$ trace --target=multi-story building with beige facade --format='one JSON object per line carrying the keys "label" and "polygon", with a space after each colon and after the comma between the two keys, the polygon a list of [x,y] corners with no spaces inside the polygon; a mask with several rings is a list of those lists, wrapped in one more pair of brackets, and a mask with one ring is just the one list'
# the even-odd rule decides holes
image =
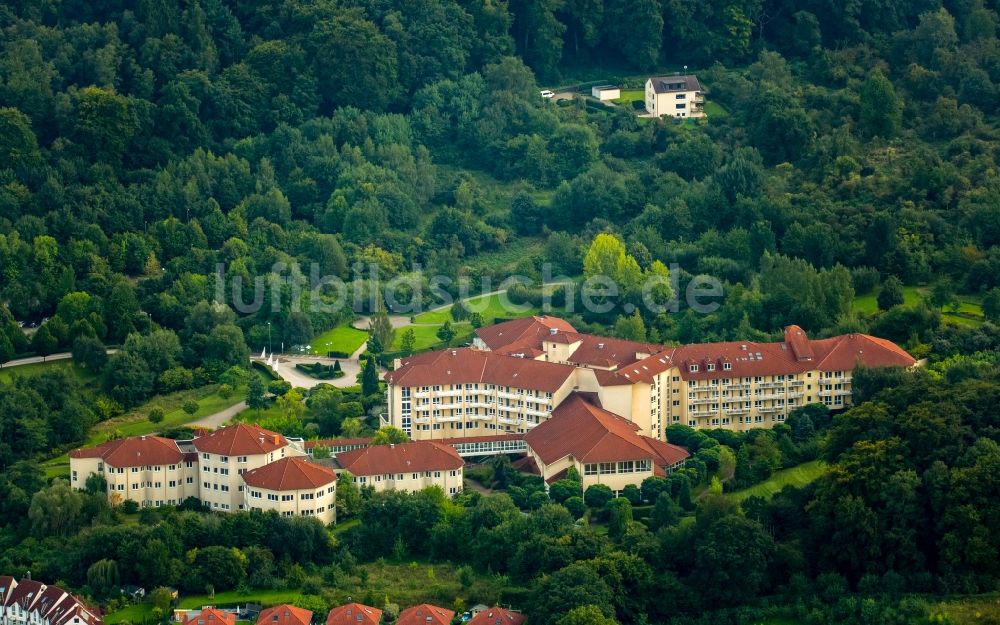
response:
{"label": "multi-story building with beige facade", "polygon": [[396,362],[395,369],[387,374],[389,417],[392,424],[402,429],[415,440],[424,440],[509,433],[523,433],[549,416],[551,412],[577,385],[577,371],[573,366],[501,355],[476,349],[460,348],[420,354]]}
{"label": "multi-story building with beige facade", "polygon": [[198,454],[200,490],[199,499],[212,509],[225,511],[245,509],[245,503],[243,474],[286,457],[305,456],[305,451],[299,443],[292,444],[283,435],[263,429],[255,425],[241,423],[216,430],[194,439],[193,444]]}
{"label": "multi-story building with beige facade", "polygon": [[645,108],[649,114],[657,117],[668,116],[678,118],[697,118],[704,117],[704,95],[698,78],[694,75],[655,76],[646,80],[645,87]]}
{"label": "multi-story building with beige facade", "polygon": [[399,490],[407,492],[416,492],[429,487],[439,487],[447,495],[455,495],[463,490],[463,460],[451,446],[430,441],[415,441],[407,443],[386,445],[376,445],[339,453],[335,460],[338,466],[352,475],[355,483],[360,487],[367,486],[378,492],[385,490]]}
{"label": "multi-story building with beige facade", "polygon": [[88,477],[93,474],[102,475],[106,480],[109,499],[114,503],[132,500],[143,506],[177,505],[189,497],[199,497],[199,477],[197,455],[192,445],[154,436],[143,436],[109,441],[92,448],[70,451],[71,485],[75,488],[84,489]]}
{"label": "multi-story building with beige facade", "polygon": [[283,516],[312,516],[328,524],[336,521],[336,474],[331,470],[300,457],[285,457],[255,469],[251,469],[242,475],[245,486],[245,506],[251,510],[272,510]]}
{"label": "multi-story building with beige facade", "polygon": [[596,484],[602,484],[619,493],[626,485],[639,485],[648,477],[663,476],[683,464],[689,455],[685,449],[638,433],[636,425],[629,420],[596,406],[582,394],[573,394],[554,411],[552,417],[525,435],[529,457],[538,473],[548,484],[561,478],[573,467],[581,477],[583,489]]}
{"label": "multi-story building with beige facade", "polygon": [[[744,341],[673,346],[666,346],[577,333],[567,322],[549,317],[528,317],[477,330],[473,349],[448,350],[426,354],[399,362],[395,371],[387,373],[390,423],[406,430],[413,438],[444,438],[531,431],[573,391],[593,394],[602,408],[631,420],[643,435],[663,440],[666,427],[677,423],[699,428],[724,428],[740,431],[782,423],[793,409],[815,402],[836,410],[851,404],[851,377],[855,366],[914,366],[915,359],[892,342],[862,334],[850,334],[812,341],[799,326],[788,326],[782,342],[764,343]],[[556,387],[544,412],[517,412],[525,398],[534,396],[539,386]],[[536,363],[526,379],[517,361]],[[499,401],[517,398],[513,406],[506,404],[502,421]]]}
{"label": "multi-story building with beige facade", "polygon": [[71,485],[83,489],[89,477],[97,473],[106,479],[109,499],[115,504],[131,499],[144,508],[178,504],[193,496],[214,511],[275,510],[280,514],[313,516],[328,524],[335,519],[335,475],[333,471],[309,462],[301,441],[288,439],[280,434],[249,424],[235,424],[182,442],[149,435],[106,442],[92,448],[78,449],[70,452]]}

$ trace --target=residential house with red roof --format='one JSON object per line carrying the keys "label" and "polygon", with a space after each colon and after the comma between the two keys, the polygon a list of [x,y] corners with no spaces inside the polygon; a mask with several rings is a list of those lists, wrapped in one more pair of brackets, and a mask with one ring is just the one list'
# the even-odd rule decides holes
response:
{"label": "residential house with red roof", "polygon": [[524,625],[525,620],[525,616],[520,612],[499,607],[493,607],[478,612],[468,623],[468,625]]}
{"label": "residential house with red roof", "polygon": [[582,395],[573,394],[554,411],[552,417],[525,435],[529,455],[539,474],[549,483],[560,480],[572,467],[581,475],[583,489],[595,484],[604,484],[619,493],[628,484],[640,485],[647,477],[662,476],[682,465],[690,455],[685,449],[639,433],[638,428],[633,422],[597,406]]}
{"label": "residential house with red roof", "polygon": [[401,444],[375,445],[338,454],[335,461],[344,470],[349,472],[358,486],[371,486],[376,492],[384,490],[398,490],[414,492],[433,486],[440,487],[446,494],[454,495],[462,491],[464,461],[451,445],[430,441],[415,441]]}
{"label": "residential house with red roof", "polygon": [[263,609],[258,616],[257,621],[257,625],[310,625],[313,615],[312,611],[287,604],[284,604]]}
{"label": "residential house with red roof", "polygon": [[98,611],[90,608],[78,598],[57,587],[29,579],[16,580],[9,576],[0,576],[0,625],[103,625],[103,621]]}
{"label": "residential house with red roof", "polygon": [[236,625],[237,615],[232,612],[220,610],[214,607],[209,606],[203,608],[199,611],[190,611],[184,617],[183,625]]}
{"label": "residential house with red roof", "polygon": [[243,474],[245,501],[246,507],[251,510],[272,510],[283,516],[312,516],[328,524],[336,521],[336,474],[331,469],[314,463],[303,457],[285,457],[258,468],[250,470]]}
{"label": "residential house with red roof", "polygon": [[449,625],[454,617],[455,613],[451,610],[428,604],[420,604],[404,610],[400,612],[397,620],[396,625]]}
{"label": "residential house with red roof", "polygon": [[332,608],[328,614],[326,621],[326,625],[379,625],[381,620],[382,610],[359,603],[350,603]]}

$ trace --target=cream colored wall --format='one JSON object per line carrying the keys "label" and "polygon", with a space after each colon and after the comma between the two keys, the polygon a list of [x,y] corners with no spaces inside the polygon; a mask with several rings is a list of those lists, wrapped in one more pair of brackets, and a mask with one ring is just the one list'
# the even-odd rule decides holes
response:
{"label": "cream colored wall", "polygon": [[320,488],[289,491],[275,491],[247,486],[245,494],[247,508],[268,511],[274,511],[283,516],[312,516],[327,524],[335,522],[336,518],[336,481]]}
{"label": "cream colored wall", "polygon": [[307,455],[302,450],[290,444],[271,452],[245,456],[246,462],[240,461],[241,456],[224,456],[217,454],[198,452],[199,465],[200,465],[197,482],[199,486],[199,497],[212,511],[237,511],[244,509],[245,499],[243,493],[244,483],[241,476],[244,472],[258,468],[285,457],[294,457]]}
{"label": "cream colored wall", "polygon": [[605,485],[615,491],[620,491],[629,485],[641,486],[642,481],[647,478],[653,476],[652,470],[642,472],[588,475],[583,475],[583,466],[578,463],[577,468],[581,475],[581,483],[584,490],[592,485],[599,484]]}
{"label": "cream colored wall", "polygon": [[[831,378],[819,377],[827,374],[817,371],[786,375],[784,380],[779,381],[776,376],[761,376],[759,383],[753,375],[747,383],[744,376],[730,378],[730,389],[720,381],[717,387],[700,380],[697,387],[692,387],[690,382],[681,381],[672,385],[680,391],[670,397],[679,397],[681,402],[679,407],[670,406],[666,424],[679,423],[698,428],[719,428],[744,431],[754,428],[769,428],[784,421],[794,409],[812,403],[825,403],[832,409],[842,408],[850,404],[850,371],[831,372]],[[697,404],[687,397],[692,389],[696,394]],[[726,401],[730,403],[729,411],[722,406]],[[712,396],[717,389],[719,394],[717,399]],[[717,405],[717,410],[710,409],[713,403]],[[838,396],[842,399],[840,404],[835,403]],[[821,390],[830,385],[831,391]],[[750,403],[749,410],[745,406],[746,401]],[[728,391],[729,397],[722,395]]]}
{"label": "cream colored wall", "polygon": [[[574,389],[576,376],[574,371],[561,386],[548,397],[546,392],[526,388],[499,386],[489,390],[486,383],[473,384],[473,389],[466,389],[464,384],[445,384],[437,391],[431,385],[426,392],[419,387],[409,387],[410,397],[409,430],[404,416],[404,387],[392,386],[387,393],[387,402],[393,407],[390,411],[390,423],[407,431],[413,440],[440,440],[459,437],[494,435],[512,433],[525,433],[549,417],[552,409],[564,400]],[[517,402],[523,402],[524,406],[516,406]],[[438,404],[433,403],[436,398],[441,400]],[[496,414],[488,414],[492,408]],[[508,401],[515,405],[507,406]],[[435,415],[436,409],[441,415]]]}
{"label": "cream colored wall", "polygon": [[[175,465],[158,465],[135,467],[115,467],[104,463],[102,459],[96,458],[78,459],[70,458],[71,484],[74,488],[83,489],[90,474],[97,473],[104,475],[107,485],[108,499],[116,503],[131,500],[144,507],[166,505],[179,505],[189,496],[199,497],[196,463],[189,469],[184,461]],[[187,482],[188,478],[192,478],[191,483]]]}
{"label": "cream colored wall", "polygon": [[540,358],[550,362],[561,363],[567,363],[570,356],[580,345],[582,341],[577,341],[573,343],[569,344],[563,342],[547,341],[543,340],[542,344],[545,355]]}
{"label": "cream colored wall", "polygon": [[354,482],[358,487],[369,486],[377,492],[388,490],[399,490],[412,493],[434,486],[440,487],[445,494],[451,496],[462,492],[464,475],[463,468],[452,470],[444,470],[424,472],[396,474],[362,475],[354,475]]}
{"label": "cream colored wall", "polygon": [[565,456],[549,464],[545,464],[544,462],[535,450],[529,446],[527,451],[534,461],[539,470],[541,477],[547,481],[562,471],[567,470],[571,467],[579,467],[571,456]]}

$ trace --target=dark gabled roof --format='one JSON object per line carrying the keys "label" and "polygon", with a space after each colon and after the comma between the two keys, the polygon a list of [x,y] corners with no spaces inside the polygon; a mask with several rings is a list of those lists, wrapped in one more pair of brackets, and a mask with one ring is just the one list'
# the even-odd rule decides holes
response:
{"label": "dark gabled roof", "polygon": [[649,77],[655,93],[660,93],[702,91],[702,88],[698,79],[695,75],[674,75],[672,76],[665,76]]}

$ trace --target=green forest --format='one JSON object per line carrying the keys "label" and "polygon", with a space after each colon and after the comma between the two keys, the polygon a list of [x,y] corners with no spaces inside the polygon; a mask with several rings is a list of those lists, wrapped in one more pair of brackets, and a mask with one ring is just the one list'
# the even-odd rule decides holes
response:
{"label": "green forest", "polygon": [[[984,592],[983,622],[998,622],[995,593],[1000,591],[1000,428],[995,409],[1000,389],[1000,4],[995,0],[726,0],[696,3],[677,0],[13,0],[0,5],[0,364],[71,351],[73,367],[0,376],[0,574],[30,571],[108,606],[118,583],[180,587],[183,592],[286,590],[319,610],[353,594],[379,606],[401,601],[502,602],[527,611],[530,625],[959,623],[947,601]],[[780,339],[784,325],[799,324],[812,338],[862,331],[895,341],[930,364],[923,372],[861,373],[854,408],[836,416],[807,413],[774,431],[736,437],[675,429],[670,435],[696,456],[686,473],[608,503],[604,493],[576,493],[571,480],[551,492],[500,465],[482,472],[498,496],[345,492],[340,528],[250,514],[209,515],[196,506],[138,512],[109,508],[97,485],[79,493],[41,470],[40,463],[60,456],[164,396],[199,411],[189,393],[247,394],[253,420],[303,436],[360,435],[381,400],[373,359],[367,358],[363,388],[300,393],[243,368],[263,347],[305,345],[373,311],[373,265],[382,281],[397,279],[427,308],[439,303],[428,276],[458,277],[487,292],[515,273],[537,283],[510,289],[510,299],[540,311],[547,267],[573,284],[603,272],[634,287],[642,276],[671,276],[676,296],[702,273],[724,286],[717,311],[656,313],[641,307],[638,291],[626,289],[605,313],[583,311],[566,285],[545,292],[577,329],[665,343]],[[711,106],[706,120],[653,119],[588,98],[591,85],[611,83],[637,91],[649,76],[684,72],[697,74]],[[456,306],[448,324],[380,342],[378,351],[462,343],[483,318]],[[761,483],[778,469],[822,460],[826,469],[811,485],[738,500],[728,491]],[[349,283],[347,307],[332,310],[309,296],[313,270]],[[429,594],[392,595],[419,574]],[[724,486],[712,482],[729,458],[734,464]],[[557,101],[539,96],[543,88],[574,95]]]}

